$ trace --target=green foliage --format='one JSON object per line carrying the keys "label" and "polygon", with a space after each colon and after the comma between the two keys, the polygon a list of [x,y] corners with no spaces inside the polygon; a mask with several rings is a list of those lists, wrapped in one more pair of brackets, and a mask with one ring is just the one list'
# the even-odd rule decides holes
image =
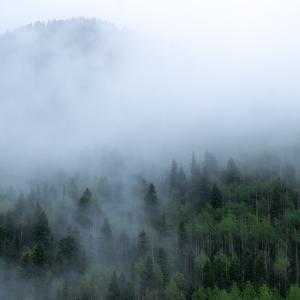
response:
{"label": "green foliage", "polygon": [[40,242],[38,242],[38,243],[34,245],[32,253],[32,261],[35,266],[40,267],[44,267],[47,261],[47,257],[46,252],[44,245]]}
{"label": "green foliage", "polygon": [[167,300],[185,300],[186,298],[183,291],[180,290],[177,285],[175,280],[173,279],[167,284],[165,292],[165,296]]}
{"label": "green foliage", "polygon": [[69,234],[68,235],[60,240],[58,246],[58,250],[56,258],[56,260],[58,264],[61,269],[67,268],[68,270],[74,268],[78,263],[79,255],[78,251],[79,251],[77,243],[73,235]]}
{"label": "green foliage", "polygon": [[[298,284],[300,280],[300,240],[299,179],[292,169],[288,168],[279,173],[278,169],[260,170],[251,173],[251,168],[239,169],[231,158],[225,170],[220,170],[215,157],[207,154],[201,167],[193,155],[190,174],[186,175],[183,168],[173,161],[170,171],[164,176],[154,178],[157,183],[157,189],[141,177],[131,186],[130,180],[126,181],[127,187],[121,179],[97,178],[79,199],[78,193],[90,179],[69,179],[52,189],[47,186],[36,187],[27,194],[16,197],[10,208],[0,212],[0,263],[9,269],[16,268],[17,272],[7,272],[6,276],[29,285],[28,290],[22,286],[24,295],[37,299],[42,298],[35,292],[42,289],[46,299],[62,300],[67,299],[98,299],[143,300],[149,299],[236,300],[267,300],[298,299],[300,294]],[[62,195],[55,196],[58,190],[62,190]],[[8,199],[13,199],[11,191]]]}
{"label": "green foliage", "polygon": [[119,300],[121,295],[119,287],[118,278],[116,272],[113,272],[109,285],[108,289],[108,293],[106,299],[109,300]]}
{"label": "green foliage", "polygon": [[42,212],[38,217],[38,218],[33,230],[34,240],[35,242],[39,242],[43,244],[46,248],[47,247],[50,245],[51,241],[51,232],[48,224],[48,220],[47,216],[45,212]]}
{"label": "green foliage", "polygon": [[211,195],[211,204],[214,209],[221,208],[223,207],[223,200],[222,195],[220,190],[216,184],[214,184],[212,188]]}

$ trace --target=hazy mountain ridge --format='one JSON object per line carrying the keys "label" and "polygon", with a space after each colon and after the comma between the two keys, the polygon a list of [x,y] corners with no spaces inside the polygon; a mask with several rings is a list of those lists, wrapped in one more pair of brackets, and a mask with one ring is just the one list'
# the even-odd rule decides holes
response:
{"label": "hazy mountain ridge", "polygon": [[[197,60],[176,49],[138,37],[133,33],[102,21],[90,19],[72,19],[63,21],[39,22],[2,35],[0,39],[0,120],[0,132],[5,133],[5,138],[0,140],[0,164],[6,179],[27,172],[33,172],[41,166],[49,172],[49,168],[75,168],[79,156],[82,164],[83,158],[106,147],[130,158],[131,163],[157,161],[164,157],[176,157],[188,161],[192,151],[204,152],[209,149],[226,160],[229,155],[236,155],[242,150],[251,151],[280,148],[285,152],[288,144],[295,141],[296,128],[295,109],[292,113],[288,108],[293,99],[269,107],[272,97],[264,97],[259,88],[250,90],[254,98],[247,91],[256,83],[251,76],[245,78],[244,65],[240,65],[241,73],[236,70],[228,82],[227,70],[206,53]],[[287,111],[291,114],[285,123],[279,121]],[[94,159],[88,159],[93,166]],[[279,85],[275,85],[280,90],[284,89]],[[226,67],[232,67],[230,61]]]}

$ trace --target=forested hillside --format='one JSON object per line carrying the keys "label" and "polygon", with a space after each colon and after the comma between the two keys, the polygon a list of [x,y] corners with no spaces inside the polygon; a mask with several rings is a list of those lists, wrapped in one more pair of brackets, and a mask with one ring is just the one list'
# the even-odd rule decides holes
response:
{"label": "forested hillside", "polygon": [[217,37],[210,31],[194,36],[183,30],[183,20],[176,21],[178,28],[194,46],[185,45],[184,40],[158,39],[121,28],[95,19],[76,18],[62,21],[39,22],[0,35],[0,300],[261,300],[300,300],[300,200],[299,95],[297,71],[299,60],[295,38],[278,40],[280,23],[273,35],[251,33],[251,38],[242,38],[242,29],[234,39],[235,26],[230,22],[230,34]]}
{"label": "forested hillside", "polygon": [[[300,274],[299,256],[300,240],[300,195],[298,171],[291,163],[278,163],[275,159],[260,165],[256,161],[238,164],[231,158],[223,167],[211,153],[206,153],[203,160],[193,156],[190,165],[179,166],[174,160],[167,172],[158,171],[159,175],[151,180],[140,175],[134,176],[126,175],[102,176],[60,175],[48,182],[41,181],[22,192],[15,188],[1,188],[0,243],[1,266],[0,289],[1,299],[54,299],[61,300],[72,299],[89,300],[104,299],[113,300],[166,299],[170,300],[235,299],[285,299],[295,300],[300,298],[299,278]],[[116,174],[119,166],[115,164]]]}

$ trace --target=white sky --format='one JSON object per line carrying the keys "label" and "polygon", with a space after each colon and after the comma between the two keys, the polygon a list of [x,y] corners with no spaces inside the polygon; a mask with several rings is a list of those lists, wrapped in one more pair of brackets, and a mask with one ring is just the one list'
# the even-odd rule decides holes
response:
{"label": "white sky", "polygon": [[100,18],[134,30],[144,32],[186,44],[193,45],[201,44],[203,40],[212,46],[227,45],[231,48],[237,46],[249,47],[255,43],[266,43],[271,46],[282,43],[292,43],[299,39],[300,17],[300,2],[296,0],[50,0],[0,0],[0,31],[11,29],[39,20],[58,19],[82,16]]}

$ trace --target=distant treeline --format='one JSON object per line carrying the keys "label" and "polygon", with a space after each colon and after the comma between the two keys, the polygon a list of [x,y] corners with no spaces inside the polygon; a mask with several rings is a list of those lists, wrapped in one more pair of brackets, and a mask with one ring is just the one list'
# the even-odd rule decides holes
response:
{"label": "distant treeline", "polygon": [[300,184],[297,169],[292,162],[280,166],[274,159],[268,163],[238,164],[231,158],[225,167],[221,167],[213,154],[206,153],[202,164],[193,156],[190,166],[181,167],[173,160],[168,172],[149,181],[141,175],[133,177],[97,178],[88,179],[80,176],[57,178],[48,184],[40,183],[22,194],[11,188],[0,191],[0,299],[115,300],[146,300],[262,299],[300,299],[300,267],[299,263],[300,233]]}

